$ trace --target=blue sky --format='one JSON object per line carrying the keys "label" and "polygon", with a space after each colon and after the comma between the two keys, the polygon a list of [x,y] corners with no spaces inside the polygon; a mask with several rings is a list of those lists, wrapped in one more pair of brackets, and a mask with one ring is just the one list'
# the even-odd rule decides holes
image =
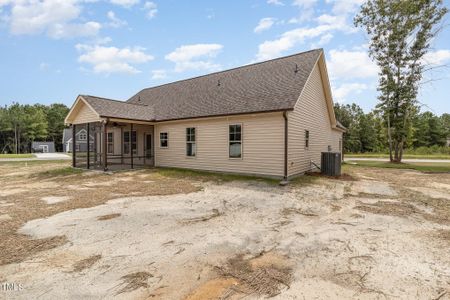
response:
{"label": "blue sky", "polygon": [[[13,100],[20,103],[44,103],[62,102],[70,106],[78,94],[89,94],[115,99],[126,100],[141,89],[177,80],[321,47],[325,49],[327,64],[332,84],[334,100],[343,103],[357,103],[367,111],[373,108],[376,103],[377,68],[367,56],[367,39],[363,31],[353,28],[352,19],[363,0],[309,0],[213,1],[163,0],[0,0],[0,105],[10,104]],[[450,111],[450,68],[444,67],[427,74],[425,80],[433,79],[432,83],[424,85],[418,98],[427,109],[439,114]],[[433,43],[433,50],[426,58],[431,65],[450,64],[450,29],[447,27]]]}

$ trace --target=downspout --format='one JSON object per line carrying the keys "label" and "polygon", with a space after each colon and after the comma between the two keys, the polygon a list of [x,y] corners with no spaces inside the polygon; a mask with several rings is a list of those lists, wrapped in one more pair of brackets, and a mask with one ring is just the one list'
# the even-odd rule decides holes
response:
{"label": "downspout", "polygon": [[288,119],[287,115],[288,111],[284,111],[283,113],[284,123],[284,177],[282,183],[283,184],[287,184],[288,180]]}

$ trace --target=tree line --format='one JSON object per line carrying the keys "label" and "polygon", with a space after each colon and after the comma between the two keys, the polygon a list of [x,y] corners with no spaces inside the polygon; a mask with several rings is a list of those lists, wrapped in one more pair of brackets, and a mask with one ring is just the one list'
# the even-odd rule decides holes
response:
{"label": "tree line", "polygon": [[54,141],[56,151],[62,151],[62,139],[63,129],[65,128],[64,121],[69,109],[66,105],[62,104],[40,105],[42,104],[27,105],[23,105],[16,103],[9,106],[0,107],[0,153],[27,153],[31,152],[31,143],[34,141]]}
{"label": "tree line", "polygon": [[[348,153],[366,153],[370,152],[385,153],[389,152],[388,132],[388,128],[386,120],[383,115],[382,111],[376,109],[366,114],[357,104],[343,104],[335,103],[335,110],[336,118],[348,129],[344,136],[344,151]],[[439,153],[446,154],[450,154],[450,147],[447,147],[447,139],[450,138],[450,113],[445,113],[440,116],[435,115],[431,112],[428,111],[424,112],[416,112],[411,117],[411,125],[405,135],[404,149],[412,153],[425,154]]]}

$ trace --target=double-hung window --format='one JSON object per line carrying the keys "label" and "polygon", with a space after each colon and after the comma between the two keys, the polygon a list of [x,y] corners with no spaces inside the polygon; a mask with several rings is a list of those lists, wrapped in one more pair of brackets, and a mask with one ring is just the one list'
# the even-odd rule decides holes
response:
{"label": "double-hung window", "polygon": [[113,154],[114,152],[114,137],[113,132],[108,132],[107,135],[107,153],[109,154]]}
{"label": "double-hung window", "polygon": [[186,155],[189,157],[195,157],[196,155],[196,131],[194,127],[190,127],[192,128],[186,128]]}
{"label": "double-hung window", "polygon": [[242,156],[242,127],[239,123],[235,125],[229,125],[229,157],[232,158],[241,158]]}
{"label": "double-hung window", "polygon": [[131,147],[133,155],[136,155],[137,153],[137,135],[136,131],[132,131],[131,134]]}
{"label": "double-hung window", "polygon": [[133,155],[137,154],[137,142],[136,137],[137,139],[136,131],[125,131],[123,134],[123,153],[126,154],[130,154],[130,150],[133,151]]}
{"label": "double-hung window", "polygon": [[168,133],[166,132],[161,132],[160,135],[160,147],[163,148],[167,148],[168,146]]}

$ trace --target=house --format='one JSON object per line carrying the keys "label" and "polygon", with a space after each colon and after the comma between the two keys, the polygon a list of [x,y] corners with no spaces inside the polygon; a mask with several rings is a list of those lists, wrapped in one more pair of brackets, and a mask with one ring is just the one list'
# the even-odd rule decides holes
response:
{"label": "house", "polygon": [[64,122],[72,127],[72,133],[82,129],[94,137],[93,148],[85,152],[73,151],[73,165],[79,167],[108,169],[113,168],[143,166],[172,167],[259,175],[286,178],[306,172],[315,164],[320,165],[322,151],[341,152],[344,128],[337,121],[334,114],[332,96],[323,50],[319,49],[293,55],[141,90],[125,102],[79,94]]}
{"label": "house", "polygon": [[[72,130],[71,128],[65,128],[63,131],[63,137],[62,141],[63,147],[63,152],[68,153],[73,151],[72,149],[73,145]],[[77,130],[76,137],[77,140],[76,145],[78,151],[86,152],[88,148],[87,147],[87,133],[86,129],[80,128],[82,129]],[[93,144],[92,144],[94,139],[92,135],[90,135],[91,148],[93,149]]]}
{"label": "house", "polygon": [[32,150],[32,152],[45,153],[54,153],[55,151],[55,147],[54,142],[32,142],[31,148]]}

